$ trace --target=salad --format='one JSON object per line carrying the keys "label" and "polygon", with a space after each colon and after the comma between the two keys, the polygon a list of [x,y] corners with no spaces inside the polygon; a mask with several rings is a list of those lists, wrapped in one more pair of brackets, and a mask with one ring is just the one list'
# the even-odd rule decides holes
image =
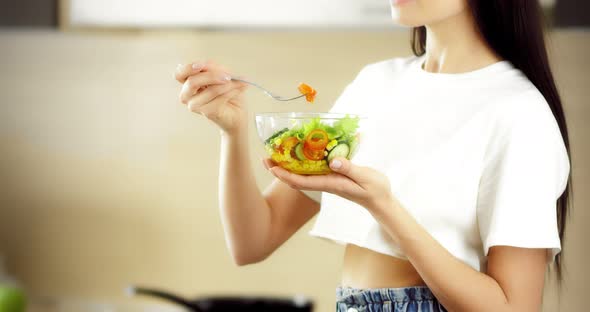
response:
{"label": "salad", "polygon": [[285,128],[278,131],[265,140],[265,147],[272,160],[280,166],[294,173],[301,174],[325,174],[331,172],[328,164],[334,157],[342,157],[351,159],[357,151],[360,139],[358,131],[360,118],[357,116],[353,117],[346,115],[345,117],[338,119],[330,124],[317,117],[291,128]]}

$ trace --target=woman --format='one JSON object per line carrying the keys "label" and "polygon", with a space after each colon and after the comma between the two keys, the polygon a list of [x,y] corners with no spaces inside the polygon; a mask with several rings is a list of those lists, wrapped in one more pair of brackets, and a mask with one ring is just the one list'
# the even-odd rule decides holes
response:
{"label": "woman", "polygon": [[319,211],[319,215],[311,234],[345,244],[342,281],[337,290],[336,311],[538,311],[541,306],[545,271],[549,263],[555,263],[560,280],[561,252],[571,179],[567,129],[561,104],[548,63],[540,20],[540,8],[536,0],[504,1],[467,0],[392,0],[392,15],[397,23],[414,28],[412,46],[416,56],[386,60],[365,66],[339,97],[331,111],[347,113],[362,113],[371,117],[371,126],[365,130],[367,138],[353,162],[338,157],[329,164],[335,173],[325,176],[304,176],[292,174],[266,160],[263,165],[278,178],[261,194],[256,185],[248,156],[246,111],[243,96],[246,86],[230,80],[226,69],[212,62],[179,65],[175,77],[183,84],[180,99],[189,109],[214,121],[223,130],[220,175],[220,207],[229,250],[238,265],[260,262],[266,258]]}

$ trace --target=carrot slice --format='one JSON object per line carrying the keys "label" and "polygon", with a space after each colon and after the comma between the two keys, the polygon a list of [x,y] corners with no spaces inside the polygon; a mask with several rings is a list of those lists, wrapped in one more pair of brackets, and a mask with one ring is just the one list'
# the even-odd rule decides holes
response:
{"label": "carrot slice", "polygon": [[315,150],[323,151],[329,142],[328,135],[324,130],[320,129],[313,129],[307,136],[305,140],[305,143],[310,149]]}
{"label": "carrot slice", "polygon": [[304,83],[300,83],[298,87],[298,89],[300,93],[305,95],[308,102],[313,103],[314,100],[317,93],[317,91],[310,86]]}

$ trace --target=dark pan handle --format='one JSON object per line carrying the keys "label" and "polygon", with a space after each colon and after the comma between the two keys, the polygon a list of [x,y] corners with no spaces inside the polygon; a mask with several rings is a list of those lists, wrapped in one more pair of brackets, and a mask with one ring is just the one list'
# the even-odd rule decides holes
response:
{"label": "dark pan handle", "polygon": [[155,297],[183,306],[195,312],[204,312],[201,310],[186,299],[168,292],[156,289],[150,289],[141,287],[132,286],[128,288],[128,293],[132,295],[144,295],[148,296]]}
{"label": "dark pan handle", "polygon": [[272,298],[260,296],[256,297],[222,296],[211,296],[198,298],[193,300],[189,300],[165,291],[141,287],[130,287],[128,291],[131,295],[135,294],[156,297],[187,308],[193,312],[232,312],[236,311],[245,312],[313,312],[313,302],[303,297],[296,297],[291,299],[283,298]]}

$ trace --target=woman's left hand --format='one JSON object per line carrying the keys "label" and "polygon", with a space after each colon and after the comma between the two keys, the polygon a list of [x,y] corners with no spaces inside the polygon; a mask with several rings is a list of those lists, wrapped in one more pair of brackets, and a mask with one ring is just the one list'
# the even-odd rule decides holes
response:
{"label": "woman's left hand", "polygon": [[365,207],[370,211],[391,203],[396,200],[392,194],[389,179],[383,174],[371,168],[355,165],[347,159],[342,157],[337,157],[332,160],[329,165],[333,172],[325,175],[301,175],[292,173],[278,166],[271,159],[264,159],[263,162],[266,168],[276,177],[294,189],[328,192],[347,199]]}

